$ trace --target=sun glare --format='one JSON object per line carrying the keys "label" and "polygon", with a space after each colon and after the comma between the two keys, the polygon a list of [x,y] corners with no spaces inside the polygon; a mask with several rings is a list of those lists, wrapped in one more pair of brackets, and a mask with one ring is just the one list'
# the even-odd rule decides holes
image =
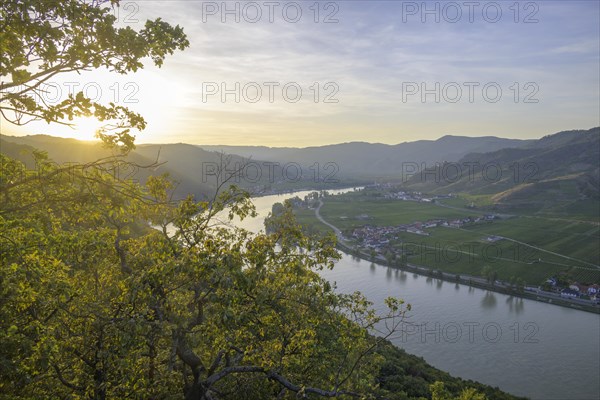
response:
{"label": "sun glare", "polygon": [[82,140],[97,140],[96,133],[103,124],[95,118],[91,117],[80,117],[74,120],[75,126],[75,134]]}
{"label": "sun glare", "polygon": [[96,132],[102,125],[103,123],[92,117],[78,117],[70,121],[73,126],[71,127],[58,124],[50,124],[45,126],[40,133],[50,134],[49,135],[88,141],[97,140],[96,136]]}

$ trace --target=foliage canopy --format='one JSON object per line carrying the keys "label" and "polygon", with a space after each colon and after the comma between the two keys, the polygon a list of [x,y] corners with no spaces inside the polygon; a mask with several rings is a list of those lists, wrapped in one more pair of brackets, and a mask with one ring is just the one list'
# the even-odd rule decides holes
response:
{"label": "foliage canopy", "polygon": [[48,102],[44,94],[51,79],[57,75],[73,72],[79,73],[93,69],[104,68],[119,74],[125,74],[143,68],[143,59],[149,57],[156,66],[161,66],[166,56],[177,50],[184,50],[189,44],[181,26],[173,27],[160,19],[146,21],[144,28],[138,32],[128,26],[118,27],[113,8],[119,6],[119,0],[84,0],[50,1],[30,0],[8,1],[2,0],[0,11],[0,112],[5,120],[17,125],[24,125],[35,120],[71,125],[75,117],[93,117],[106,123],[99,132],[99,137],[109,144],[123,145],[125,150],[133,149],[134,141],[131,129],[143,130],[147,126],[144,118],[139,114],[112,102],[106,105],[93,101],[82,92],[72,93],[59,103]]}
{"label": "foliage canopy", "polygon": [[170,182],[164,177],[152,177],[145,186],[115,178],[115,160],[62,169],[37,153],[37,170],[28,170],[20,163],[2,155],[1,186],[3,205],[0,214],[2,257],[1,269],[0,340],[1,391],[25,398],[55,397],[126,398],[177,398],[184,392],[187,398],[266,398],[293,393],[333,396],[344,394],[355,396],[372,391],[380,357],[372,353],[377,343],[366,332],[387,320],[390,334],[400,322],[405,309],[400,301],[390,299],[387,314],[378,316],[360,294],[340,295],[316,271],[330,267],[337,256],[332,236],[318,240],[304,236],[295,223],[289,206],[278,216],[272,232],[255,234],[219,223],[254,214],[248,195],[232,186],[224,190],[211,202],[195,203],[191,198],[176,204],[169,202]]}

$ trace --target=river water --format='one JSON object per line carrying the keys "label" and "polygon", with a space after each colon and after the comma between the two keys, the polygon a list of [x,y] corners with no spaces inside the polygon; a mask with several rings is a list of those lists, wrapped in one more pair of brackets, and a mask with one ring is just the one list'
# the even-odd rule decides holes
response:
{"label": "river water", "polygon": [[[321,274],[336,284],[339,291],[348,293],[359,290],[378,308],[382,307],[384,299],[389,296],[400,297],[413,306],[400,332],[392,339],[393,343],[411,353],[422,357],[432,365],[453,375],[491,385],[513,394],[546,400],[600,400],[600,315],[510,296],[426,277],[357,259],[345,253],[342,258],[332,271],[326,271]],[[298,192],[293,194],[260,197],[253,200],[259,216],[239,223],[242,227],[255,232],[264,229],[263,222],[272,205],[294,195],[304,197],[308,192]],[[344,192],[340,190],[331,193]]]}

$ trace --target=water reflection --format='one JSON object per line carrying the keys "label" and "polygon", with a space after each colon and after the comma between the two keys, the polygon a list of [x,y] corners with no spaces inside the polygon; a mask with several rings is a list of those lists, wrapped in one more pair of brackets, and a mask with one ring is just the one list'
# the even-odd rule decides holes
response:
{"label": "water reflection", "polygon": [[458,291],[460,290],[460,286],[459,283],[456,283],[455,286],[455,290]]}
{"label": "water reflection", "polygon": [[444,281],[440,279],[437,279],[436,282],[436,289],[439,290],[442,288],[443,284]]}
{"label": "water reflection", "polygon": [[399,274],[399,281],[404,282],[402,283],[406,282],[408,276],[405,271],[400,271]]}
{"label": "water reflection", "polygon": [[490,309],[495,308],[497,301],[496,297],[493,292],[489,291],[487,291],[482,299],[481,304],[482,308],[486,309]]}
{"label": "water reflection", "polygon": [[524,305],[525,303],[522,298],[511,296],[509,296],[506,300],[506,304],[507,304],[509,308],[509,312],[512,312],[518,315],[524,312]]}

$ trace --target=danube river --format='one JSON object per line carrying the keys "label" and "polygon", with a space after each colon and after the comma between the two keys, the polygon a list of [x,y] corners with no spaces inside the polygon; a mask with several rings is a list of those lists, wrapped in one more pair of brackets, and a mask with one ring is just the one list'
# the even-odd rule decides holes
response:
{"label": "danube river", "polygon": [[[326,271],[321,274],[336,284],[339,292],[361,291],[379,309],[387,296],[400,297],[413,306],[402,331],[391,340],[410,353],[423,357],[427,362],[455,376],[479,381],[499,388],[512,394],[547,400],[600,400],[600,315],[514,297],[422,276],[357,259],[345,253],[332,271]],[[293,194],[255,198],[254,203],[259,214],[257,218],[245,220],[239,225],[254,232],[263,229],[264,218],[270,211],[273,204],[295,195],[302,197],[310,192],[298,192]]]}

